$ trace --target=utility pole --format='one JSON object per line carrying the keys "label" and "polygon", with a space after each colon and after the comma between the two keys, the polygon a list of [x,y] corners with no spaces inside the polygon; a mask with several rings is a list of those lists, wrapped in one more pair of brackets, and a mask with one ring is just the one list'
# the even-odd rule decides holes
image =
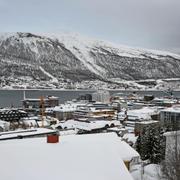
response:
{"label": "utility pole", "polygon": [[42,95],[40,98],[40,112],[42,124],[41,126],[43,129],[44,125],[44,121],[45,109],[44,102],[44,98]]}

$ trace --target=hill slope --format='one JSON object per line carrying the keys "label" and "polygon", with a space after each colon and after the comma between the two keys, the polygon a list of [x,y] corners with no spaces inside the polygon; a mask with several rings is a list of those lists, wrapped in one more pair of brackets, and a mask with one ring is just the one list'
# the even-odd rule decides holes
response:
{"label": "hill slope", "polygon": [[180,56],[171,53],[138,49],[115,45],[110,43],[86,38],[78,35],[68,34],[43,34],[21,33],[9,33],[0,35],[0,65],[1,69],[0,74],[0,86],[3,87],[11,86],[15,87],[29,87],[40,88],[44,87],[59,88],[72,88],[75,86],[90,88],[95,84],[99,84],[99,82],[109,84],[108,87],[118,88],[123,86],[123,83],[113,83],[116,79],[121,80],[132,80],[130,81],[138,80],[151,79],[174,78],[180,78]]}

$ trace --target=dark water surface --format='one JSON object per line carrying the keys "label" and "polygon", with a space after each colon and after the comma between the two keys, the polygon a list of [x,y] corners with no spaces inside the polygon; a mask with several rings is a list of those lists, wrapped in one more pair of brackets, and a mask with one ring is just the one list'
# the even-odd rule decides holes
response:
{"label": "dark water surface", "polygon": [[[92,90],[26,90],[26,98],[38,98],[41,96],[46,96],[51,95],[59,97],[59,101],[60,103],[64,103],[65,101],[75,99],[80,95],[96,92]],[[22,103],[21,104],[21,100],[23,100],[23,94],[24,90],[0,90],[0,107],[8,107],[12,106],[16,107],[20,107]],[[165,92],[161,91],[134,91],[138,94],[141,95],[145,95],[149,94],[153,95],[157,97],[161,97],[169,95]],[[111,91],[113,90],[109,91],[111,95],[117,93],[121,93],[128,94],[134,92],[132,91],[115,90]],[[179,98],[180,96],[180,91],[174,91],[173,94],[174,96]]]}

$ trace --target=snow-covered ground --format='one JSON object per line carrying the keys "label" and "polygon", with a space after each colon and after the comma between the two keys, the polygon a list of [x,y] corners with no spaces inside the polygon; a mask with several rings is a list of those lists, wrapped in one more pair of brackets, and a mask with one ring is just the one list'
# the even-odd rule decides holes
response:
{"label": "snow-covered ground", "polygon": [[54,82],[58,83],[58,79],[51,75],[51,74],[44,70],[45,69],[40,66],[39,67],[39,68],[45,75],[46,75],[51,78],[51,81]]}
{"label": "snow-covered ground", "polygon": [[[47,72],[41,71],[44,73],[52,80],[48,81],[43,81],[41,82],[34,80],[30,77],[25,76],[25,77],[20,78],[16,79],[13,79],[13,77],[9,77],[9,80],[10,84],[8,85],[3,84],[3,79],[0,85],[1,90],[2,89],[49,89],[54,90],[52,89],[66,90],[70,89],[79,90],[77,89],[84,90],[88,90],[86,89],[92,90],[96,90],[100,89],[111,90],[150,90],[148,91],[156,90],[165,91],[169,89],[172,89],[177,91],[180,90],[180,86],[179,81],[177,81],[171,80],[167,82],[166,80],[157,80],[157,85],[154,86],[150,85],[141,85],[139,84],[135,81],[130,81],[115,79],[117,78],[110,79],[111,83],[104,82],[99,80],[95,80],[91,81],[87,80],[79,82],[64,82],[63,78],[62,81],[58,80],[53,76]],[[115,83],[119,83],[119,85],[117,84]],[[148,81],[149,80],[145,81],[148,82]]]}
{"label": "snow-covered ground", "polygon": [[144,166],[144,168],[140,165],[135,165],[131,170],[131,175],[133,176],[134,180],[162,180],[161,177],[161,175],[160,166],[156,164],[151,164]]}
{"label": "snow-covered ground", "polygon": [[[123,45],[121,45],[103,40],[99,40],[92,38],[84,36],[78,33],[68,32],[59,32],[57,33],[44,33],[43,35],[46,36],[57,39],[57,38],[66,45],[67,48],[71,49],[74,47],[80,46],[84,53],[88,52],[87,49],[98,46],[100,46],[111,51],[116,51],[121,56],[129,57],[133,57],[144,58],[143,53],[146,52],[146,54],[152,57],[153,58],[159,58],[160,55],[166,55],[172,56],[176,58],[180,58],[180,55],[164,51],[154,50],[147,49],[143,48],[135,48]],[[42,35],[42,33],[41,34],[38,35]]]}
{"label": "snow-covered ground", "polygon": [[[0,45],[2,45],[2,49],[9,51],[9,52],[4,51],[2,54],[11,54],[11,47],[18,50],[12,58],[1,56],[1,64],[10,69],[15,66],[20,67],[12,71],[14,72],[0,76],[0,88],[9,89],[23,88],[26,89],[45,89],[43,88],[50,89],[96,89],[100,88],[107,89],[132,89],[136,90],[140,89],[142,90],[149,89],[153,90],[157,89],[161,90],[169,88],[180,89],[179,83],[173,81],[178,78],[171,79],[171,77],[178,77],[179,71],[174,65],[171,69],[172,63],[168,64],[170,58],[174,64],[176,60],[180,59],[180,55],[167,52],[135,48],[124,46],[83,36],[76,33],[64,33],[62,32],[58,33],[41,34],[21,33],[8,33],[0,34]],[[70,65],[73,58],[72,55],[76,58],[81,70],[84,69],[89,73],[94,74],[95,78],[85,78],[76,81],[72,78],[68,77],[62,73],[65,69],[70,73],[76,64]],[[48,55],[55,51],[52,42],[56,45],[57,41],[60,44],[70,52],[71,56],[68,56],[69,62],[69,66],[64,69],[59,68],[59,66],[56,72],[56,66],[52,66],[55,62],[58,64],[66,58],[62,56],[62,60],[59,59],[59,52],[53,57]],[[133,58],[132,63],[137,61],[137,66],[135,63],[133,68],[143,73],[135,72],[134,75],[128,73],[129,69],[131,72],[131,60],[126,65],[126,59],[122,64],[114,65],[118,68],[113,68],[114,60],[107,58],[112,55],[119,56],[123,59],[127,58],[129,59]],[[144,79],[143,76],[151,81],[153,80],[148,78],[155,78],[156,85],[145,85],[139,84],[133,79]],[[164,71],[172,70],[169,76],[163,75],[161,70],[157,68],[157,67],[166,60],[167,68],[163,64]],[[146,67],[146,71],[143,72],[143,63],[148,63],[151,68],[152,58],[155,60],[155,69],[153,69],[148,72],[148,67]],[[31,52],[28,56],[28,62],[26,57],[24,60],[24,48]],[[46,54],[47,56],[47,63],[39,62]],[[39,77],[34,78],[30,72],[26,73],[26,68],[34,73]],[[81,75],[82,71],[79,71],[78,66],[74,77]],[[53,51],[45,50],[43,44],[45,44]],[[148,60],[139,64],[138,64],[143,58]],[[25,69],[20,72],[16,71],[22,67]],[[127,68],[127,74],[122,70]],[[166,77],[168,78],[168,82],[164,79],[161,78]],[[15,56],[20,53],[19,58]],[[116,58],[119,62],[122,59]],[[118,73],[122,71],[122,75]],[[136,73],[140,74],[136,77]],[[126,66],[122,67],[124,63]],[[98,60],[102,58],[102,61]],[[89,76],[85,73],[87,77]]]}

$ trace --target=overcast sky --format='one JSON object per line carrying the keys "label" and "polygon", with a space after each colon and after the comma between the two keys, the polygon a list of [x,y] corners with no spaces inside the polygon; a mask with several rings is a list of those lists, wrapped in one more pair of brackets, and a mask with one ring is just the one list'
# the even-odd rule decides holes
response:
{"label": "overcast sky", "polygon": [[19,31],[32,32],[56,32],[64,30],[65,31],[76,32],[91,37],[107,40],[121,44],[132,46],[156,49],[164,49],[180,53],[180,0],[0,0],[0,31],[3,32]]}

